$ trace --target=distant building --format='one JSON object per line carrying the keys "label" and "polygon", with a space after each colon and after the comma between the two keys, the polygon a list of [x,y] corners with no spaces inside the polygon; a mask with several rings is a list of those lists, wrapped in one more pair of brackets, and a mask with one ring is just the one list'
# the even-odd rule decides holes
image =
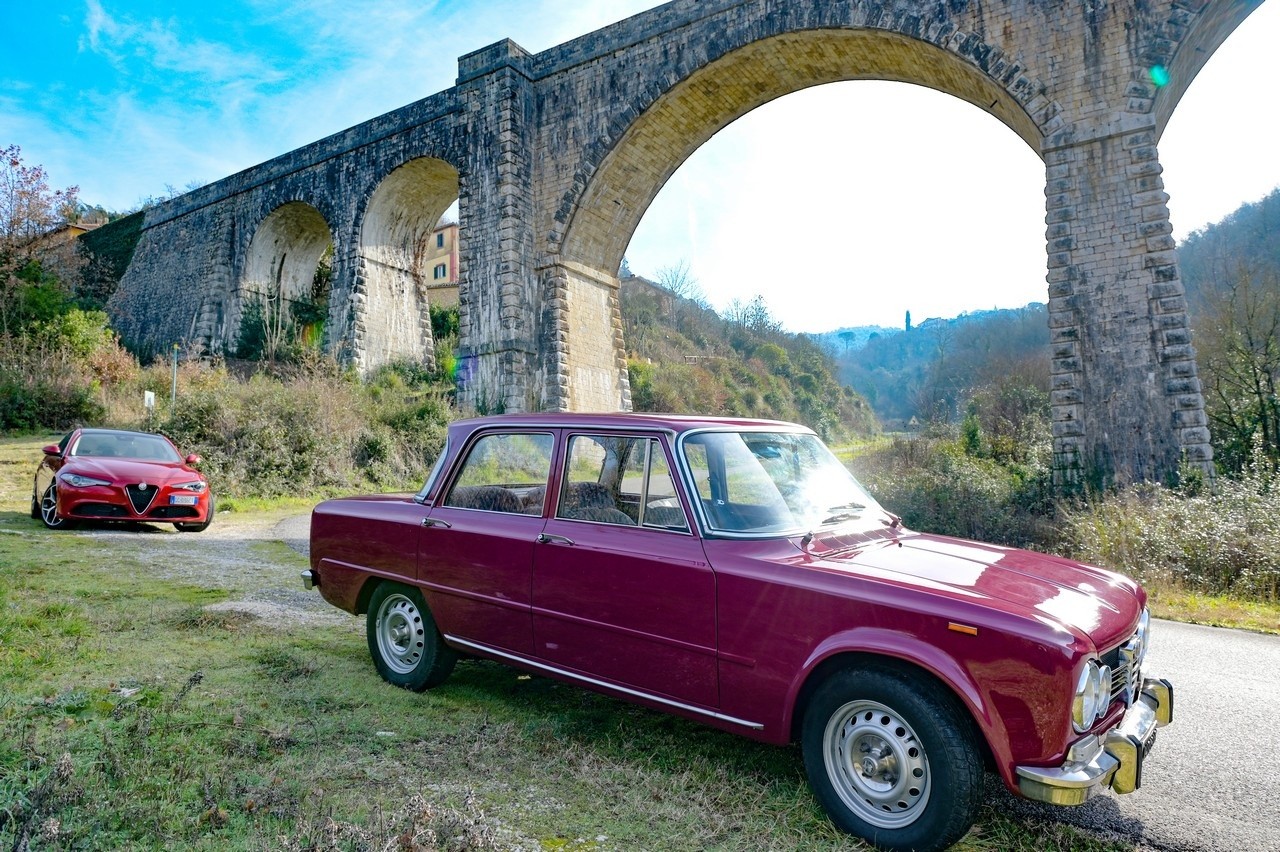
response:
{"label": "distant building", "polygon": [[455,307],[458,303],[458,260],[459,256],[458,239],[459,227],[457,223],[442,220],[433,231],[423,256],[423,268],[429,304],[439,307]]}
{"label": "distant building", "polygon": [[80,222],[59,225],[55,228],[36,237],[28,244],[30,255],[38,257],[70,244],[84,234],[96,229],[101,226],[101,222]]}

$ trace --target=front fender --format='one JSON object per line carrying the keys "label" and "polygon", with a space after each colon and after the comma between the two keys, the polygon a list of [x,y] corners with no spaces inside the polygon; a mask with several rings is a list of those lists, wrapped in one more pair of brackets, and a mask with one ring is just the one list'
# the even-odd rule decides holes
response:
{"label": "front fender", "polygon": [[935,645],[909,633],[876,627],[857,627],[829,636],[814,648],[789,686],[785,711],[784,730],[793,730],[802,717],[808,696],[832,666],[867,664],[876,660],[890,660],[896,665],[926,672],[948,688],[969,713],[1000,767],[1010,765],[1009,739],[1003,733],[1005,726],[997,711],[968,670],[952,656]]}

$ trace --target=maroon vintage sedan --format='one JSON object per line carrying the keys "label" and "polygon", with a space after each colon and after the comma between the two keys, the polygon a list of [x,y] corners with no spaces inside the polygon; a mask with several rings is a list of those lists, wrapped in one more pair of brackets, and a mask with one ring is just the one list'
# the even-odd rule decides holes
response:
{"label": "maroon vintage sedan", "polygon": [[874,501],[810,430],[788,423],[672,416],[551,414],[492,417],[454,423],[439,462],[419,494],[328,500],[312,515],[310,568],[302,578],[338,608],[367,616],[367,641],[378,673],[392,684],[419,691],[443,683],[460,653],[493,659],[774,744],[800,741],[812,789],[838,826],[885,849],[936,849],[952,844],[972,826],[980,801],[984,768],[992,767],[1015,794],[1063,805],[1079,804],[1106,787],[1122,794],[1137,789],[1157,727],[1172,721],[1173,686],[1142,671],[1150,628],[1143,589],[1121,575],[1052,556],[909,531]]}
{"label": "maroon vintage sedan", "polygon": [[71,431],[59,443],[43,447],[44,457],[34,476],[30,515],[52,529],[63,529],[81,520],[172,523],[181,532],[201,532],[211,524],[216,506],[206,477],[193,467],[202,459],[193,453],[184,458],[168,438],[157,434],[119,430],[83,428]]}

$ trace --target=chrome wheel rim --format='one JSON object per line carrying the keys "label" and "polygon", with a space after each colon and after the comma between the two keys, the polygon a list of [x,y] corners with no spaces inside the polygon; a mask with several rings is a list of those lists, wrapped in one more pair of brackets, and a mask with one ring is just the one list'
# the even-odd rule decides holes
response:
{"label": "chrome wheel rim", "polygon": [[56,489],[51,486],[46,490],[42,499],[40,509],[43,520],[46,525],[50,527],[54,527],[60,525],[62,521],[57,514],[57,508]]}
{"label": "chrome wheel rim", "polygon": [[376,635],[379,652],[388,668],[397,674],[406,675],[414,671],[424,654],[426,633],[423,616],[414,602],[404,595],[399,593],[388,596],[379,609],[376,627]]}
{"label": "chrome wheel rim", "polygon": [[824,733],[823,748],[826,770],[836,793],[854,814],[869,824],[888,829],[909,825],[922,815],[930,796],[930,774],[925,750],[912,728],[892,709],[873,701],[854,701],[841,706],[829,719]]}

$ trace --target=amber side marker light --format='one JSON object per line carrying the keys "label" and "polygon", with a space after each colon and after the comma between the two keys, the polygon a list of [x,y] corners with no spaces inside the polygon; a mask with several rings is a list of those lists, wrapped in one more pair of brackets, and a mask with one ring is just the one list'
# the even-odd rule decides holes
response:
{"label": "amber side marker light", "polygon": [[948,625],[948,629],[952,631],[968,635],[972,635],[976,636],[979,628],[972,626],[951,622]]}

